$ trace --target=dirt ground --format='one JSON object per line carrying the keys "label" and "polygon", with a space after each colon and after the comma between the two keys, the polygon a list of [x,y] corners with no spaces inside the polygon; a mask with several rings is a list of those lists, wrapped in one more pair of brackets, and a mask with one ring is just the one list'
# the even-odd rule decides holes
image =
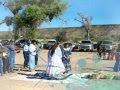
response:
{"label": "dirt ground", "polygon": [[[66,86],[65,88],[62,84],[53,83],[55,84],[46,81],[46,82],[32,81],[19,80],[19,78],[17,79],[12,79],[12,77],[14,77],[20,74],[20,73],[24,74],[29,71],[21,69],[23,68],[23,63],[24,61],[22,51],[20,52],[22,53],[17,53],[15,59],[16,66],[15,67],[15,73],[12,73],[6,74],[1,77],[0,78],[0,90],[66,90]],[[72,52],[71,60],[72,70],[72,71],[83,72],[81,71],[86,72],[93,71],[94,68],[95,70],[95,68],[99,70],[109,71],[112,72],[112,68],[115,62],[115,60],[100,60],[100,62],[96,64],[95,64],[93,60],[92,61],[93,56],[97,53],[93,52]],[[38,67],[36,72],[41,70],[45,70],[46,69],[47,61],[47,55],[48,51],[46,50],[42,50],[41,53],[42,60],[41,58],[39,58]],[[82,60],[85,59],[83,60],[87,62],[85,63],[83,62],[84,65],[83,66],[79,65],[79,62],[78,61]],[[89,89],[83,89],[86,90],[91,90]]]}

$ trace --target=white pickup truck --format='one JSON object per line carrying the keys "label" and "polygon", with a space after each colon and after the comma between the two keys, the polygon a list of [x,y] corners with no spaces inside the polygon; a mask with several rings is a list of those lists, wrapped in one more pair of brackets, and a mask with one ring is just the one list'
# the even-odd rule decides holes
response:
{"label": "white pickup truck", "polygon": [[54,39],[48,39],[47,41],[46,48],[49,49],[56,43],[56,40]]}
{"label": "white pickup truck", "polygon": [[80,51],[93,51],[93,44],[91,40],[84,40],[82,41],[81,42],[79,48]]}

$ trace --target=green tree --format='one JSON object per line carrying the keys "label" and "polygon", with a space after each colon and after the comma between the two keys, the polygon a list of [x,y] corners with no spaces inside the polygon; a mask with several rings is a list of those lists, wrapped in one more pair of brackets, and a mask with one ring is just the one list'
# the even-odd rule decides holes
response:
{"label": "green tree", "polygon": [[8,27],[11,25],[12,25],[13,21],[12,17],[8,16],[5,17],[5,22]]}
{"label": "green tree", "polygon": [[[66,8],[66,3],[61,0],[6,0],[6,2],[5,6],[12,12],[14,16],[13,15],[14,22],[13,22],[14,27],[14,31],[15,35],[19,35],[22,32],[26,33],[31,32],[31,30],[38,32],[37,31],[37,30],[40,25],[41,24],[45,21],[49,21],[51,22],[53,18],[56,18],[60,16]],[[17,37],[15,36],[15,38],[19,38]]]}
{"label": "green tree", "polygon": [[10,27],[13,23],[13,18],[10,16],[6,16],[4,20],[6,24],[9,28],[9,33],[11,37],[10,36],[11,40],[13,38],[13,34],[10,28]]}

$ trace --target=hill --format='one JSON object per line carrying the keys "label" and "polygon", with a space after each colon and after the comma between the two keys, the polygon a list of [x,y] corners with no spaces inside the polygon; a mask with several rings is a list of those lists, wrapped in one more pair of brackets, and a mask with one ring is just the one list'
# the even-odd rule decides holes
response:
{"label": "hill", "polygon": [[[90,26],[93,28],[90,30],[90,33],[91,39],[96,41],[102,39],[110,39],[118,41],[120,41],[120,24],[109,24],[107,25],[94,25]],[[40,29],[39,32],[39,38],[55,38],[55,37],[58,33],[58,32],[62,31],[66,31],[67,33],[67,37],[69,40],[73,40],[75,41],[85,39],[86,32],[85,31],[83,27],[68,27],[64,28],[48,28]],[[0,38],[10,38],[11,35],[10,32],[0,32]]]}
{"label": "hill", "polygon": [[[120,24],[110,24],[108,25],[92,25],[92,30],[91,28],[90,33],[91,39],[96,41],[102,39],[107,39],[118,40],[116,41],[120,40]],[[69,39],[69,40],[73,39],[71,40],[80,40],[85,38],[86,32],[83,27],[69,27],[65,28],[51,28],[41,29],[40,32],[40,37],[53,38],[57,35],[57,33],[61,31],[65,31],[67,32],[67,36]]]}

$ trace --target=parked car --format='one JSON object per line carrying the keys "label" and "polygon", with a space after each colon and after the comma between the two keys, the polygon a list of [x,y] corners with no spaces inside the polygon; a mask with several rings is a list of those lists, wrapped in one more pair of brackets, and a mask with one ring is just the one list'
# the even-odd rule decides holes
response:
{"label": "parked car", "polygon": [[80,51],[93,51],[93,44],[91,40],[84,40],[82,41],[81,42],[79,48]]}
{"label": "parked car", "polygon": [[73,48],[72,47],[72,51],[79,51],[79,47],[80,45],[79,44],[75,44]]}
{"label": "parked car", "polygon": [[56,42],[56,40],[54,39],[49,39],[48,41],[47,39],[47,44],[45,46],[46,49],[48,49],[52,47]]}
{"label": "parked car", "polygon": [[114,43],[113,42],[109,40],[101,40],[103,41],[98,41],[97,45],[95,46],[101,45],[98,47],[103,48],[107,51],[113,50],[112,49],[116,46],[112,44]]}
{"label": "parked car", "polygon": [[8,39],[2,39],[1,41],[0,39],[0,43],[3,45],[9,45],[9,41],[11,40]]}
{"label": "parked car", "polygon": [[26,42],[30,41],[28,40],[23,39],[18,41],[14,44],[18,47],[23,48],[25,43]]}

